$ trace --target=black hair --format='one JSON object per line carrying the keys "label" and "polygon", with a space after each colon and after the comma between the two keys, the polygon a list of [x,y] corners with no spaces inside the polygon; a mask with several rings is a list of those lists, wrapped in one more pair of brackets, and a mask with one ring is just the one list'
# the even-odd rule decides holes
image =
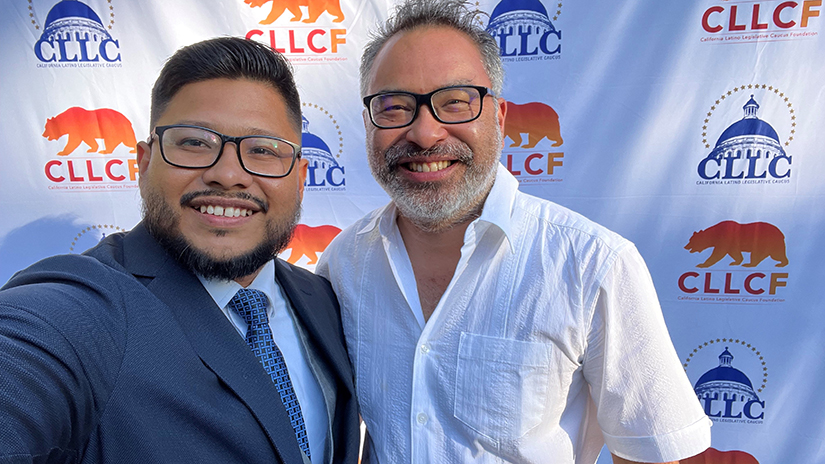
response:
{"label": "black hair", "polygon": [[302,128],[300,97],[293,76],[292,66],[284,56],[265,45],[253,41],[235,37],[220,37],[199,42],[179,49],[165,63],[152,89],[151,100],[150,127],[153,128],[175,94],[185,85],[201,81],[220,78],[235,79],[243,78],[271,85],[284,98],[289,118],[299,134]]}

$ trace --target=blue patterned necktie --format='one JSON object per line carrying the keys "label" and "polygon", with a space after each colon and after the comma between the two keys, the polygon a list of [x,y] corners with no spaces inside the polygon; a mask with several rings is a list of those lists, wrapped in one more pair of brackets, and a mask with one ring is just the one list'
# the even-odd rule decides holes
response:
{"label": "blue patterned necktie", "polygon": [[282,353],[274,342],[266,311],[268,299],[264,293],[257,290],[244,288],[239,290],[229,303],[229,307],[239,313],[248,324],[246,342],[260,361],[274,383],[288,414],[299,445],[306,455],[311,458],[308,440],[304,422],[299,403],[295,394]]}

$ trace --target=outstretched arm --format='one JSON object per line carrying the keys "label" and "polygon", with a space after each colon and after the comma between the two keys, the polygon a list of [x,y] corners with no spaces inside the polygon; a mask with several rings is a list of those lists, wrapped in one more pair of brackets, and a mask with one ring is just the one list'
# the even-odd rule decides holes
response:
{"label": "outstretched arm", "polygon": [[15,462],[31,462],[40,459],[75,460],[83,448],[82,436],[88,434],[93,423],[92,391],[75,352],[59,330],[41,318],[35,309],[0,300],[0,387],[0,428],[5,432],[0,434],[0,463],[7,459],[23,459]]}
{"label": "outstretched arm", "polygon": [[[124,338],[112,330],[112,315],[118,313],[111,289],[114,285],[104,278],[101,285],[84,285],[77,276],[92,275],[97,270],[88,265],[90,258],[74,258],[42,261],[14,277],[0,292],[0,462],[73,462],[78,458],[95,426],[99,409],[105,406],[110,388],[103,379],[115,378],[120,364]],[[103,307],[106,311],[92,311]]]}

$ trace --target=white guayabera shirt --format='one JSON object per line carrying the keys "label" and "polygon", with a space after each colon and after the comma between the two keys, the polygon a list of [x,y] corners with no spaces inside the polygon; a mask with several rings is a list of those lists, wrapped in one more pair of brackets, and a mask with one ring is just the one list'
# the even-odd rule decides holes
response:
{"label": "white guayabera shirt", "polygon": [[371,213],[340,234],[323,254],[317,270],[330,280],[341,304],[345,335],[354,369],[361,412],[372,440],[372,453],[380,463],[594,463],[604,442],[615,455],[634,461],[660,462],[681,459],[699,453],[710,445],[710,423],[694,394],[670,340],[651,279],[642,258],[630,242],[567,209],[517,191],[518,181],[499,165],[496,181],[479,218],[469,225],[455,274],[429,321],[424,322],[412,268],[396,223],[396,210],[392,204]]}

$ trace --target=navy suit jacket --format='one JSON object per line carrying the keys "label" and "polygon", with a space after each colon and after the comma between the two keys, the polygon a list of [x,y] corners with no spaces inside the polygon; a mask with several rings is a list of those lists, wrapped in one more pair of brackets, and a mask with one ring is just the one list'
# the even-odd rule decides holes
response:
{"label": "navy suit jacket", "polygon": [[[0,463],[56,462],[87,463],[302,463],[300,450],[286,412],[268,374],[192,272],[183,268],[161,248],[141,224],[129,233],[112,235],[83,255],[66,255],[48,258],[15,275],[0,293]],[[276,277],[295,310],[296,318],[310,344],[313,360],[332,381],[335,402],[326,406],[335,413],[330,417],[334,463],[354,464],[357,460],[359,433],[353,378],[344,343],[336,298],[326,280],[276,259]]]}

